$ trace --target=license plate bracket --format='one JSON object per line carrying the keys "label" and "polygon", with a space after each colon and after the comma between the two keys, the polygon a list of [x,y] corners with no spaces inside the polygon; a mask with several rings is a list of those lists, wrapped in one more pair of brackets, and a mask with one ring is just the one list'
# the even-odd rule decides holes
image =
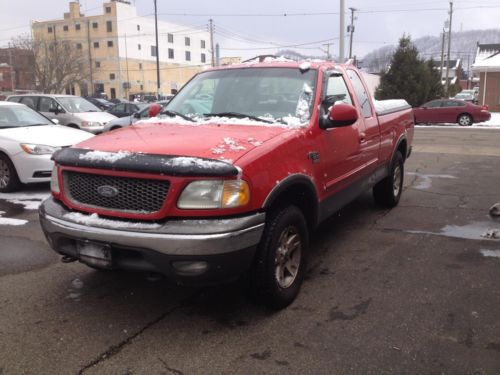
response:
{"label": "license plate bracket", "polygon": [[112,254],[111,247],[105,244],[89,241],[78,241],[77,246],[78,258],[84,263],[88,265],[100,268],[112,269]]}

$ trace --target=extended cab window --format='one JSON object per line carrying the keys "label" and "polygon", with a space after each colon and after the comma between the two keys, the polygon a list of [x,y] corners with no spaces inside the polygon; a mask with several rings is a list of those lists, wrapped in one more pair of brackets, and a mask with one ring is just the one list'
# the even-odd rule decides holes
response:
{"label": "extended cab window", "polygon": [[347,74],[353,85],[354,90],[359,104],[361,108],[361,110],[363,117],[372,117],[372,109],[370,101],[369,96],[360,78],[357,73],[353,70],[347,70]]}

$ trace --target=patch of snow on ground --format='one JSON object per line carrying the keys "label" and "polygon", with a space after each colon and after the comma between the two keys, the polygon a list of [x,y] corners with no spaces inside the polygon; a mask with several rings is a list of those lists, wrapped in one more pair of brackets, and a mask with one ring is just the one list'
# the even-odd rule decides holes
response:
{"label": "patch of snow on ground", "polygon": [[10,203],[16,204],[24,206],[24,209],[31,210],[37,210],[42,201],[50,196],[50,193],[0,193],[0,199],[5,200]]}
{"label": "patch of snow on ground", "polygon": [[483,249],[479,251],[482,253],[481,254],[486,257],[493,257],[500,258],[500,250],[492,250]]}
{"label": "patch of snow on ground", "polygon": [[86,153],[79,155],[79,160],[100,161],[106,161],[112,163],[131,155],[131,153],[126,151],[111,152],[95,151],[90,151]]}
{"label": "patch of snow on ground", "polygon": [[26,220],[10,218],[1,217],[6,213],[4,211],[0,211],[0,225],[7,225],[16,226],[25,225],[28,221]]}
{"label": "patch of snow on ground", "polygon": [[107,219],[101,218],[96,214],[87,215],[75,212],[71,212],[63,215],[64,218],[79,224],[87,225],[92,226],[105,227],[115,229],[157,229],[161,227],[161,224],[151,223],[133,222],[114,220]]}

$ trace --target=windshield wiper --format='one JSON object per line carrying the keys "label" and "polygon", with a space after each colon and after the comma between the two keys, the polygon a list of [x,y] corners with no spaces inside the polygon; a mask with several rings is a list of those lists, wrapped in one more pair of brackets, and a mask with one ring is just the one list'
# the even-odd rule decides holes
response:
{"label": "windshield wiper", "polygon": [[192,118],[176,111],[168,110],[164,110],[160,112],[160,114],[164,114],[168,116],[173,117],[178,116],[184,119],[193,122],[197,122]]}
{"label": "windshield wiper", "polygon": [[223,117],[246,118],[253,119],[251,120],[259,121],[271,124],[273,123],[273,121],[256,116],[235,112],[220,112],[218,113],[207,113],[203,114],[204,116],[209,117],[218,117],[216,116]]}
{"label": "windshield wiper", "polygon": [[36,124],[32,124],[22,125],[25,126],[40,126],[51,125],[55,125],[55,123],[34,123]]}

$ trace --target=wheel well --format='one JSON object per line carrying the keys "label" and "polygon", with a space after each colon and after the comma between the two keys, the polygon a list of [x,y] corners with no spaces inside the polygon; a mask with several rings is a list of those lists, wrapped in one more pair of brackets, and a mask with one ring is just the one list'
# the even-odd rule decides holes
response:
{"label": "wheel well", "polygon": [[405,160],[407,156],[407,143],[406,139],[404,139],[398,144],[397,151],[400,151],[403,157],[403,160]]}
{"label": "wheel well", "polygon": [[112,126],[110,130],[112,130],[110,131],[120,129],[123,127],[119,126],[114,126],[113,127]]}
{"label": "wheel well", "polygon": [[457,117],[457,123],[459,119],[462,115],[466,115],[470,117],[472,123],[473,121],[473,116],[469,113],[463,112],[465,113],[460,113]]}
{"label": "wheel well", "polygon": [[317,224],[318,216],[318,204],[315,192],[312,190],[313,188],[301,183],[297,183],[287,187],[281,191],[275,196],[267,207],[268,210],[272,210],[283,205],[292,204],[297,206],[303,213],[310,231],[314,230]]}
{"label": "wheel well", "polygon": [[80,127],[78,125],[74,124],[68,124],[67,126],[71,128],[80,129]]}

